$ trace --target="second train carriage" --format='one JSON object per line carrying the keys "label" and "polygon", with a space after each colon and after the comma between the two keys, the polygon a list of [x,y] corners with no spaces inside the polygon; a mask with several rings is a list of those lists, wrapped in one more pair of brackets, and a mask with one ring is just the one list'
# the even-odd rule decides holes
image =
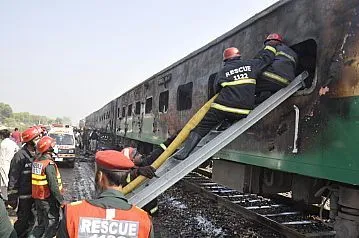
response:
{"label": "second train carriage", "polygon": [[[359,98],[359,34],[359,0],[335,0],[323,1],[301,0],[293,1],[280,1],[208,44],[168,67],[122,95],[86,118],[86,126],[113,133],[121,142],[128,143],[130,139],[147,149],[150,145],[159,143],[172,133],[182,128],[190,117],[213,95],[213,84],[217,71],[221,68],[222,62],[221,54],[226,47],[235,46],[239,48],[243,58],[252,58],[263,45],[263,41],[270,32],[277,32],[283,34],[286,42],[298,53],[299,58],[297,74],[307,69],[310,75],[306,82],[306,88],[298,92],[216,155],[219,159],[214,161],[213,174],[214,180],[243,191],[270,193],[292,191],[292,198],[310,203],[321,201],[313,195],[326,184],[333,190],[332,199],[348,209],[338,213],[342,219],[359,221],[359,202],[352,198],[359,196],[359,167],[357,145],[359,138]],[[319,96],[319,89],[328,86],[330,91],[325,95]],[[299,109],[299,120],[296,120],[294,105]],[[299,126],[299,133],[295,135],[295,125]],[[338,212],[332,209],[332,217],[337,216]],[[294,140],[297,135],[298,141]]]}

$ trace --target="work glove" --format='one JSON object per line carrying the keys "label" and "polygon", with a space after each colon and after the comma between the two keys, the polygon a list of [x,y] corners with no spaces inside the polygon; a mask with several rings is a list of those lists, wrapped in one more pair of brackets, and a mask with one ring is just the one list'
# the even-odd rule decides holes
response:
{"label": "work glove", "polygon": [[152,177],[157,177],[156,173],[155,175],[156,169],[151,166],[143,166],[145,167],[141,167],[137,168],[137,175],[142,175],[150,179],[154,178]]}

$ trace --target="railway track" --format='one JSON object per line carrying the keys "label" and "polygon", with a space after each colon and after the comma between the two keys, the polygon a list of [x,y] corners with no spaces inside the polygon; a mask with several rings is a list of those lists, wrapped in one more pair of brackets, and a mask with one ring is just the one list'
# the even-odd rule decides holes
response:
{"label": "railway track", "polygon": [[258,222],[288,237],[335,237],[335,231],[310,214],[306,214],[302,211],[295,208],[286,203],[278,202],[274,199],[268,198],[254,194],[241,193],[237,191],[214,182],[209,178],[197,172],[193,172],[189,174],[182,180],[188,188],[195,191],[208,198],[217,202],[218,204],[238,213],[248,218]]}

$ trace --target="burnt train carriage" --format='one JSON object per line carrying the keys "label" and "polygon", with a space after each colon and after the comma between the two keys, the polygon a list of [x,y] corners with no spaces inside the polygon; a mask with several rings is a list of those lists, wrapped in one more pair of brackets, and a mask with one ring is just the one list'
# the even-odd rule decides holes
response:
{"label": "burnt train carriage", "polygon": [[[339,212],[340,218],[358,221],[359,202],[352,198],[358,195],[359,171],[356,148],[359,135],[358,121],[359,67],[358,55],[359,45],[359,0],[299,0],[295,1],[285,0],[277,3],[248,20],[237,27],[143,82],[111,102],[103,108],[86,117],[87,126],[103,129],[112,128],[112,132],[124,143],[134,139],[139,145],[158,144],[172,132],[182,128],[190,117],[213,95],[213,84],[216,73],[221,67],[221,54],[226,47],[235,46],[240,49],[243,58],[253,57],[263,45],[263,40],[268,33],[275,32],[283,34],[287,43],[298,53],[299,58],[297,74],[306,69],[310,75],[306,82],[306,88],[298,92],[216,155],[219,159],[214,161],[213,176],[215,180],[243,191],[273,193],[292,190],[294,199],[310,203],[319,201],[313,195],[325,184],[331,184],[331,188],[339,192],[331,193],[333,201],[339,199],[339,203],[348,209]],[[331,91],[323,96],[319,96],[319,89],[327,85]],[[294,104],[299,110],[299,121],[296,122]],[[107,112],[111,118],[102,119]],[[295,129],[299,125],[299,131],[296,136]],[[336,216],[337,212],[333,209],[332,215]]]}

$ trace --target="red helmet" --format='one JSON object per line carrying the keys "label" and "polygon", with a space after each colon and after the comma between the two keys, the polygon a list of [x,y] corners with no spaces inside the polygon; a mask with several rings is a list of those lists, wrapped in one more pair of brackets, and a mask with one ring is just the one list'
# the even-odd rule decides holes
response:
{"label": "red helmet", "polygon": [[38,152],[43,153],[47,152],[50,148],[52,148],[56,145],[56,141],[52,138],[48,136],[43,136],[39,141],[36,146]]}
{"label": "red helmet", "polygon": [[281,42],[283,41],[283,38],[280,34],[276,33],[272,33],[268,35],[264,43],[265,43],[270,40],[275,40]]}
{"label": "red helmet", "polygon": [[241,56],[239,51],[238,48],[234,47],[230,47],[230,48],[225,49],[223,53],[223,61],[224,61],[231,58]]}
{"label": "red helmet", "polygon": [[28,142],[41,135],[42,130],[35,126],[31,127],[27,129],[23,132],[22,133],[22,138],[23,142],[27,143]]}

